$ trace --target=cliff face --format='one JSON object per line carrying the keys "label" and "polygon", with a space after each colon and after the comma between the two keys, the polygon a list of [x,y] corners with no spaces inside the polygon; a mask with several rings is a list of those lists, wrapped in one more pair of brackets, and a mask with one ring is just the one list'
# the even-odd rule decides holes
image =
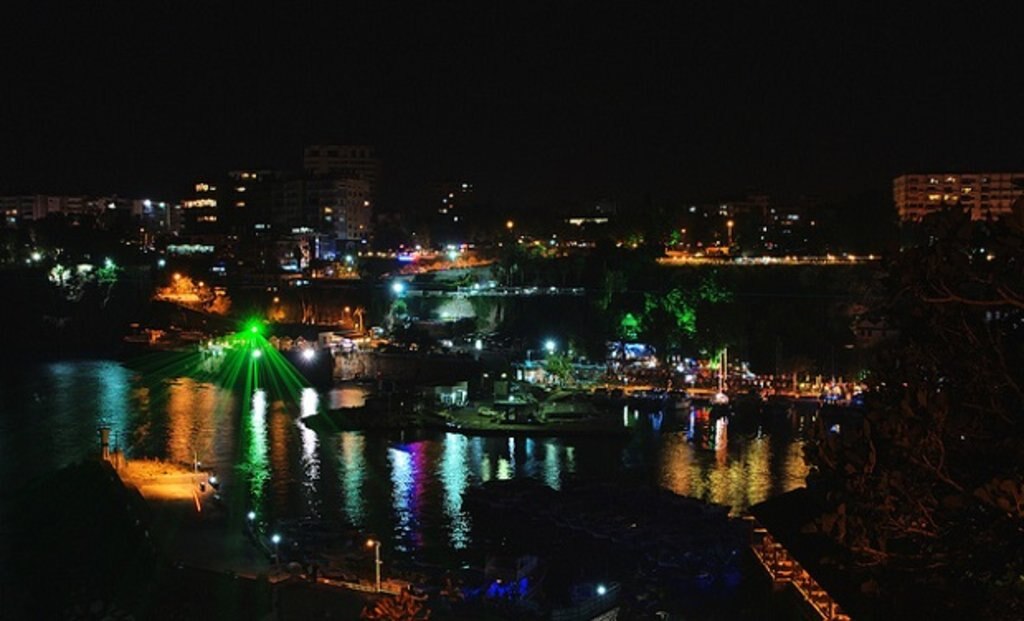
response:
{"label": "cliff face", "polygon": [[91,607],[96,604],[105,611],[120,608],[126,592],[138,587],[154,573],[157,555],[148,533],[145,506],[138,494],[124,487],[109,464],[97,460],[74,465],[30,483],[19,491],[5,495],[4,537],[6,541],[2,580],[9,587],[0,616],[9,613],[15,618],[57,618],[79,606]]}
{"label": "cliff face", "polygon": [[0,270],[0,291],[5,299],[0,302],[0,340],[8,352],[17,352],[18,359],[112,353],[117,350],[130,322],[136,321],[146,312],[149,296],[148,274],[132,271],[122,274],[114,281],[92,280],[71,285],[56,283],[39,269]]}
{"label": "cliff face", "polygon": [[163,557],[155,540],[154,526],[149,507],[136,490],[125,486],[109,464],[97,459],[76,464],[28,483],[19,490],[0,490],[0,619],[202,619],[235,620],[263,618],[270,610],[270,586],[264,581],[245,579],[223,573],[176,566]]}

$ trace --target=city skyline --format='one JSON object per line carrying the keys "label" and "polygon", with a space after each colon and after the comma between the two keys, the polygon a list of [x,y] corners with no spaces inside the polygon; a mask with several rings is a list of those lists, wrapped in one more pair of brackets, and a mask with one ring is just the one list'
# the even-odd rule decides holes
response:
{"label": "city skyline", "polygon": [[[926,170],[1021,170],[1023,163],[1015,148],[1024,126],[1013,112],[1021,101],[1007,70],[1021,51],[1004,22],[982,14],[947,15],[820,8],[791,11],[764,6],[734,17],[699,9],[660,9],[637,15],[573,5],[520,7],[381,8],[308,12],[171,8],[142,17],[108,7],[35,9],[7,23],[5,72],[10,86],[2,121],[3,194],[32,192],[182,196],[195,179],[236,169],[293,169],[308,144],[374,144],[383,160],[382,209],[406,208],[434,180],[467,178],[500,204],[541,208],[569,201],[615,200],[639,205],[647,194],[660,203],[758,191],[781,195],[806,193],[836,200],[868,190],[886,191],[897,174]],[[985,39],[972,35],[972,25],[987,27]]]}

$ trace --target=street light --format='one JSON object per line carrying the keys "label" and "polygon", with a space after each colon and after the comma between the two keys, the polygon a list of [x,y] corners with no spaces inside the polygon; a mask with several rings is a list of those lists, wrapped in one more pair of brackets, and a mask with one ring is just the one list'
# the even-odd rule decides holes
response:
{"label": "street light", "polygon": [[557,345],[553,339],[549,339],[545,341],[544,346],[545,351],[549,354],[551,354],[555,352]]}
{"label": "street light", "polygon": [[728,244],[731,248],[733,241],[733,233],[734,221],[730,219],[727,222],[728,240]]}
{"label": "street light", "polygon": [[381,593],[381,570],[382,562],[380,558],[380,550],[381,542],[378,540],[368,539],[365,546],[374,548],[375,554],[375,576],[376,592]]}
{"label": "street light", "polygon": [[276,533],[272,535],[271,540],[274,545],[275,550],[274,555],[275,553],[275,563],[280,564],[279,549],[279,544],[281,540],[281,536]]}
{"label": "street light", "polygon": [[607,589],[605,585],[603,584],[599,584],[596,589],[597,595],[602,596],[606,595],[607,593]]}
{"label": "street light", "polygon": [[392,283],[391,288],[392,292],[397,295],[402,295],[407,287],[404,282],[400,280],[397,280]]}
{"label": "street light", "polygon": [[310,362],[314,359],[315,355],[315,351],[311,348],[306,348],[302,351],[301,355],[304,361]]}
{"label": "street light", "polygon": [[247,519],[249,520],[250,524],[253,523],[256,517],[256,513],[255,512],[250,510],[247,514]]}

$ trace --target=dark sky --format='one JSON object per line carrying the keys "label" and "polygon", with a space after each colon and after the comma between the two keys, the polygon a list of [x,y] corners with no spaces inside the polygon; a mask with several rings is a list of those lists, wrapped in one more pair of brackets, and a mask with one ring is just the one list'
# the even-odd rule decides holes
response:
{"label": "dark sky", "polygon": [[328,141],[377,144],[385,158],[386,202],[406,205],[431,179],[469,179],[498,205],[542,207],[609,197],[628,203],[648,194],[661,203],[762,190],[785,195],[811,194],[835,199],[888,185],[890,176],[902,170],[953,167],[1024,170],[1024,45],[1014,15],[971,6],[918,12],[849,2],[787,9],[775,1],[737,12],[685,2],[624,3],[616,7],[564,2],[378,3],[321,5],[295,0],[268,9],[207,2],[71,3],[51,10],[41,3],[23,15],[6,15],[0,28],[2,83],[0,117],[0,192],[72,192],[179,197],[195,177],[242,167],[299,168],[303,144]]}

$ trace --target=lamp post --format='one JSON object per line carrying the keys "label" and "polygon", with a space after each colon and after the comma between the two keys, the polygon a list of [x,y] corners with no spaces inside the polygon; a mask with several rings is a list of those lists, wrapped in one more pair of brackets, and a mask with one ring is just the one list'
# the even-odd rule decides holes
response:
{"label": "lamp post", "polygon": [[731,247],[733,243],[733,235],[734,221],[731,219],[727,221],[728,242],[728,246]]}
{"label": "lamp post", "polygon": [[374,548],[375,554],[375,586],[377,594],[381,592],[381,574],[382,562],[380,558],[380,550],[381,542],[378,540],[368,539],[365,546]]}
{"label": "lamp post", "polygon": [[274,551],[275,559],[275,564],[280,564],[279,549],[279,544],[282,536],[276,533],[272,535],[271,540],[274,545],[275,553]]}

